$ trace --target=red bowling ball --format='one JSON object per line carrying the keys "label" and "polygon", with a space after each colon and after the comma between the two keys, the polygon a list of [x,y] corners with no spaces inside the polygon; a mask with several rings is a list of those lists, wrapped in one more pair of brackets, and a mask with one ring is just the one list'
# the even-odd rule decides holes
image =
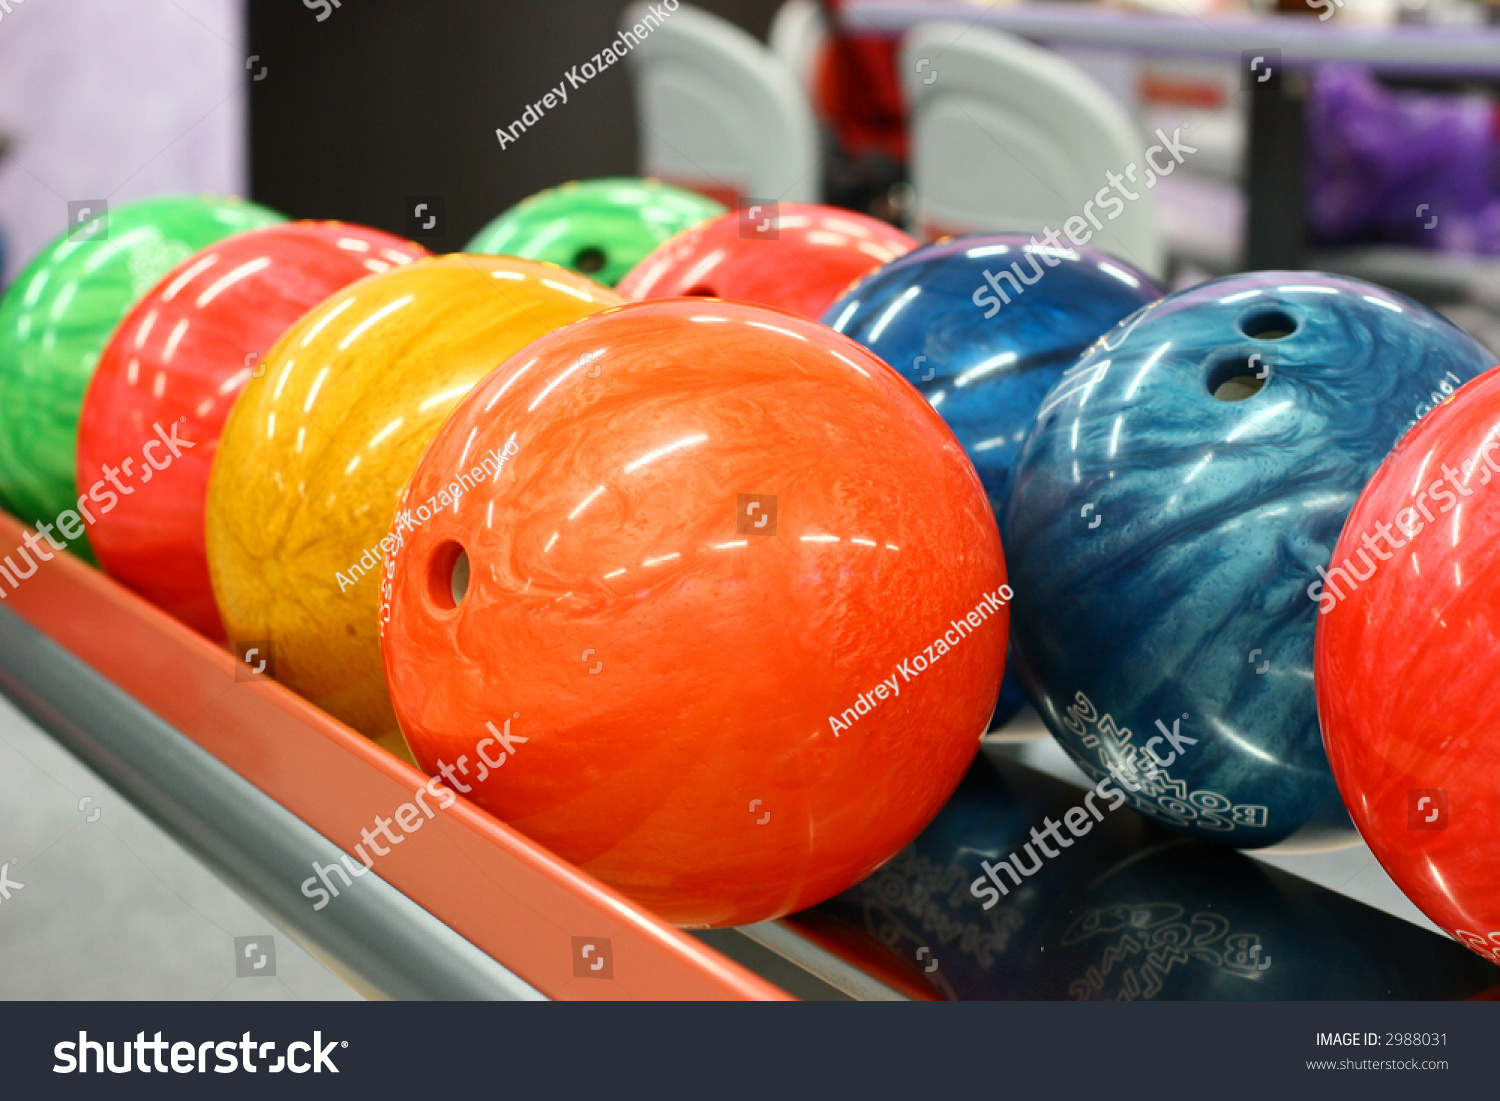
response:
{"label": "red bowling ball", "polygon": [[328,296],[356,280],[427,255],[421,246],[371,228],[334,222],[296,222],[239,234],[192,255],[166,276],[127,314],[107,345],[86,394],[80,415],[77,476],[81,496],[114,469],[117,477],[92,499],[116,505],[95,504],[87,536],[100,565],[110,574],[200,632],[219,640],[224,633],[212,594],[204,547],[204,508],[209,474],[223,424],[237,395],[256,372],[259,361],[292,323]]}
{"label": "red bowling ball", "polygon": [[[1006,650],[1009,596],[999,536],[984,490],[952,432],[919,393],[855,341],[787,313],[724,301],[678,300],[627,305],[583,320],[540,339],[502,365],[465,398],[430,445],[407,487],[384,568],[381,639],[392,703],[419,765],[538,842],[679,925],[720,926],[762,921],[814,904],[857,882],[906,845],[946,802],[975,754],[998,692]],[[487,478],[480,462],[504,464]]]}
{"label": "red bowling ball", "polygon": [[917,247],[918,242],[885,222],[846,210],[814,204],[769,203],[764,206],[750,205],[710,220],[674,236],[643,259],[617,286],[627,299],[640,300],[680,296],[709,296],[780,308],[815,321],[856,279]]}
{"label": "red bowling ball", "polygon": [[1334,776],[1359,832],[1393,880],[1428,917],[1483,957],[1500,964],[1500,696],[1494,685],[1494,663],[1500,652],[1500,367],[1468,383],[1419,421],[1376,472],[1348,518],[1326,572],[1315,645],[1315,682],[1320,723]]}

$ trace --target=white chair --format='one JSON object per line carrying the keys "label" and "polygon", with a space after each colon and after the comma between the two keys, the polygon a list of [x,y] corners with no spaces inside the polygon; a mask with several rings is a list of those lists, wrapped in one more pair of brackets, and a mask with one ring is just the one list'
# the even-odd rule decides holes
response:
{"label": "white chair", "polygon": [[[724,20],[681,3],[628,54],[634,79],[642,173],[697,190],[735,207],[744,198],[796,202],[817,201],[821,183],[816,127],[810,105],[796,76],[781,59],[747,33]],[[650,7],[638,2],[625,10],[620,26],[627,31],[645,20]]]}
{"label": "white chair", "polygon": [[[932,22],[911,28],[901,50],[902,77],[910,111],[912,148],[911,174],[916,196],[918,230],[927,237],[982,231],[1039,232],[1045,224],[1062,233],[1069,218],[1083,218],[1088,245],[1106,250],[1159,277],[1164,269],[1163,248],[1144,155],[1150,146],[1120,105],[1080,68],[1053,53],[996,30],[958,23]],[[1106,177],[1115,172],[1126,192],[1139,198],[1125,199]],[[1110,197],[1098,204],[1099,192],[1108,186]]]}
{"label": "white chair", "polygon": [[801,82],[805,94],[811,98],[815,94],[818,62],[823,48],[828,39],[828,27],[821,7],[817,0],[785,0],[774,16],[768,33],[768,42],[773,53],[782,59]]}

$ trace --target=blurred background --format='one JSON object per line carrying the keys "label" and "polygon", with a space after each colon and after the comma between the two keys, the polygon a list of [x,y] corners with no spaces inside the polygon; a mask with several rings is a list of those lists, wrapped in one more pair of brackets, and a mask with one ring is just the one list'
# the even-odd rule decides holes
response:
{"label": "blurred background", "polygon": [[[0,166],[0,229],[6,245],[5,282],[66,224],[66,202],[103,197],[113,204],[164,193],[203,190],[247,195],[293,217],[338,218],[404,232],[406,195],[438,195],[445,198],[447,249],[457,249],[492,217],[533,192],[567,179],[635,172],[637,140],[627,66],[612,66],[573,94],[568,108],[502,152],[493,132],[614,37],[624,0],[574,0],[550,5],[484,0],[415,5],[386,0],[313,9],[291,0],[32,0],[0,16],[0,133],[7,152]],[[698,5],[763,38],[779,0],[711,0]]]}
{"label": "blurred background", "polygon": [[[1500,347],[1500,56],[1495,4],[1474,0],[1196,0],[1168,6],[1185,20],[1182,40],[1136,33],[1126,20],[1162,7],[1154,0],[1127,3],[874,3],[857,0],[708,0],[693,6],[745,31],[782,71],[818,124],[818,181],[811,197],[869,210],[922,231],[996,228],[1017,195],[974,188],[1005,170],[1018,179],[1052,152],[1025,143],[1066,142],[1065,135],[1007,132],[1003,57],[993,119],[975,110],[986,88],[966,100],[973,134],[923,136],[912,127],[913,74],[898,72],[900,35],[929,13],[969,24],[967,39],[1014,34],[1062,59],[1077,84],[1114,100],[1142,150],[1156,127],[1185,127],[1196,152],[1161,187],[1145,233],[1160,240],[1167,275],[1179,286],[1241,268],[1310,267],[1371,278],[1439,306],[1489,344]],[[244,194],[296,218],[343,218],[410,235],[408,198],[439,198],[443,219],[423,242],[438,251],[459,249],[483,224],[527,195],[569,179],[650,171],[630,64],[610,65],[519,139],[502,147],[494,134],[615,37],[623,0],[570,0],[561,6],[455,0],[436,6],[373,0],[335,6],[332,0],[29,0],[0,15],[0,235],[4,281],[66,224],[68,202],[103,198],[114,204],[163,192],[203,190]],[[1285,70],[1247,80],[1244,40],[1287,58]],[[909,183],[925,177],[930,206],[965,207],[961,226],[919,209]],[[1268,14],[1301,16],[1294,31],[1253,21]],[[971,61],[941,44],[953,75]],[[657,134],[659,151],[679,141],[671,132]]]}

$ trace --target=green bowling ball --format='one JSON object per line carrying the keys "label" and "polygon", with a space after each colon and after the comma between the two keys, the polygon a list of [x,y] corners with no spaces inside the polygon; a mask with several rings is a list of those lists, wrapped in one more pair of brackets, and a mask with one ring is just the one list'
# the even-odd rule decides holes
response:
{"label": "green bowling ball", "polygon": [[466,245],[464,252],[507,255],[554,262],[613,287],[634,265],[665,240],[679,232],[726,211],[724,205],[696,193],[651,179],[604,178],[569,183],[528,197],[489,223]]}
{"label": "green bowling ball", "polygon": [[[62,511],[76,507],[75,458],[78,419],[82,400],[103,349],[123,316],[162,276],[197,251],[230,235],[284,221],[284,217],[266,208],[234,198],[198,195],[155,198],[121,205],[53,240],[24,270],[0,300],[0,503],[26,523],[53,522]],[[69,548],[91,560],[85,540],[75,540]],[[147,444],[153,428],[145,426],[141,442]],[[119,457],[141,464],[141,455]]]}

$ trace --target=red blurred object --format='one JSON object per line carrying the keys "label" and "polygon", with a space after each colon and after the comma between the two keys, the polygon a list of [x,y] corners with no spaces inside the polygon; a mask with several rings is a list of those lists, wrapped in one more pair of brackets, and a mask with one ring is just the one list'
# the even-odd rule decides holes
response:
{"label": "red blurred object", "polygon": [[126,316],[106,347],[84,399],[80,416],[77,469],[83,493],[106,471],[138,457],[159,426],[183,442],[171,451],[164,442],[155,449],[164,465],[133,471],[139,483],[108,513],[96,509],[87,537],[103,569],[187,624],[217,641],[225,636],[212,594],[204,547],[204,508],[209,472],[228,410],[273,344],[303,313],[353,281],[429,254],[422,246],[371,228],[334,222],[295,222],[236,235],[191,256],[159,282]]}
{"label": "red blurred object", "polygon": [[897,70],[900,36],[852,30],[837,14],[843,0],[832,0],[824,5],[825,16],[832,29],[816,68],[815,99],[819,112],[831,125],[843,150],[853,158],[875,153],[883,154],[898,164],[906,164],[909,146],[907,114]]}
{"label": "red blurred object", "polygon": [[1226,98],[1221,82],[1164,72],[1146,70],[1138,81],[1138,90],[1141,100],[1153,106],[1177,106],[1208,110],[1217,110],[1225,106]]}
{"label": "red blurred object", "polygon": [[[429,447],[408,486],[385,571],[382,645],[393,704],[418,763],[529,837],[678,925],[720,926],[761,921],[815,904],[863,878],[908,843],[944,804],[974,756],[997,695],[1006,649],[1009,595],[998,533],[981,484],[948,427],[915,390],[853,340],[785,313],[712,300],[627,304],[547,335],[501,366],[464,400]],[[482,455],[507,456],[498,476],[475,481],[470,472]]]}
{"label": "red blurred object", "polygon": [[815,321],[858,277],[914,249],[918,243],[902,231],[867,215],[817,204],[772,203],[729,212],[676,235],[644,258],[616,287],[620,293],[633,301],[689,295],[715,297],[780,308]]}
{"label": "red blurred object", "polygon": [[1494,690],[1494,660],[1500,652],[1500,419],[1500,367],[1468,383],[1417,423],[1378,470],[1356,503],[1332,556],[1316,635],[1315,682],[1324,741],[1337,782],[1358,830],[1394,881],[1426,915],[1484,958],[1500,963],[1500,694]]}

